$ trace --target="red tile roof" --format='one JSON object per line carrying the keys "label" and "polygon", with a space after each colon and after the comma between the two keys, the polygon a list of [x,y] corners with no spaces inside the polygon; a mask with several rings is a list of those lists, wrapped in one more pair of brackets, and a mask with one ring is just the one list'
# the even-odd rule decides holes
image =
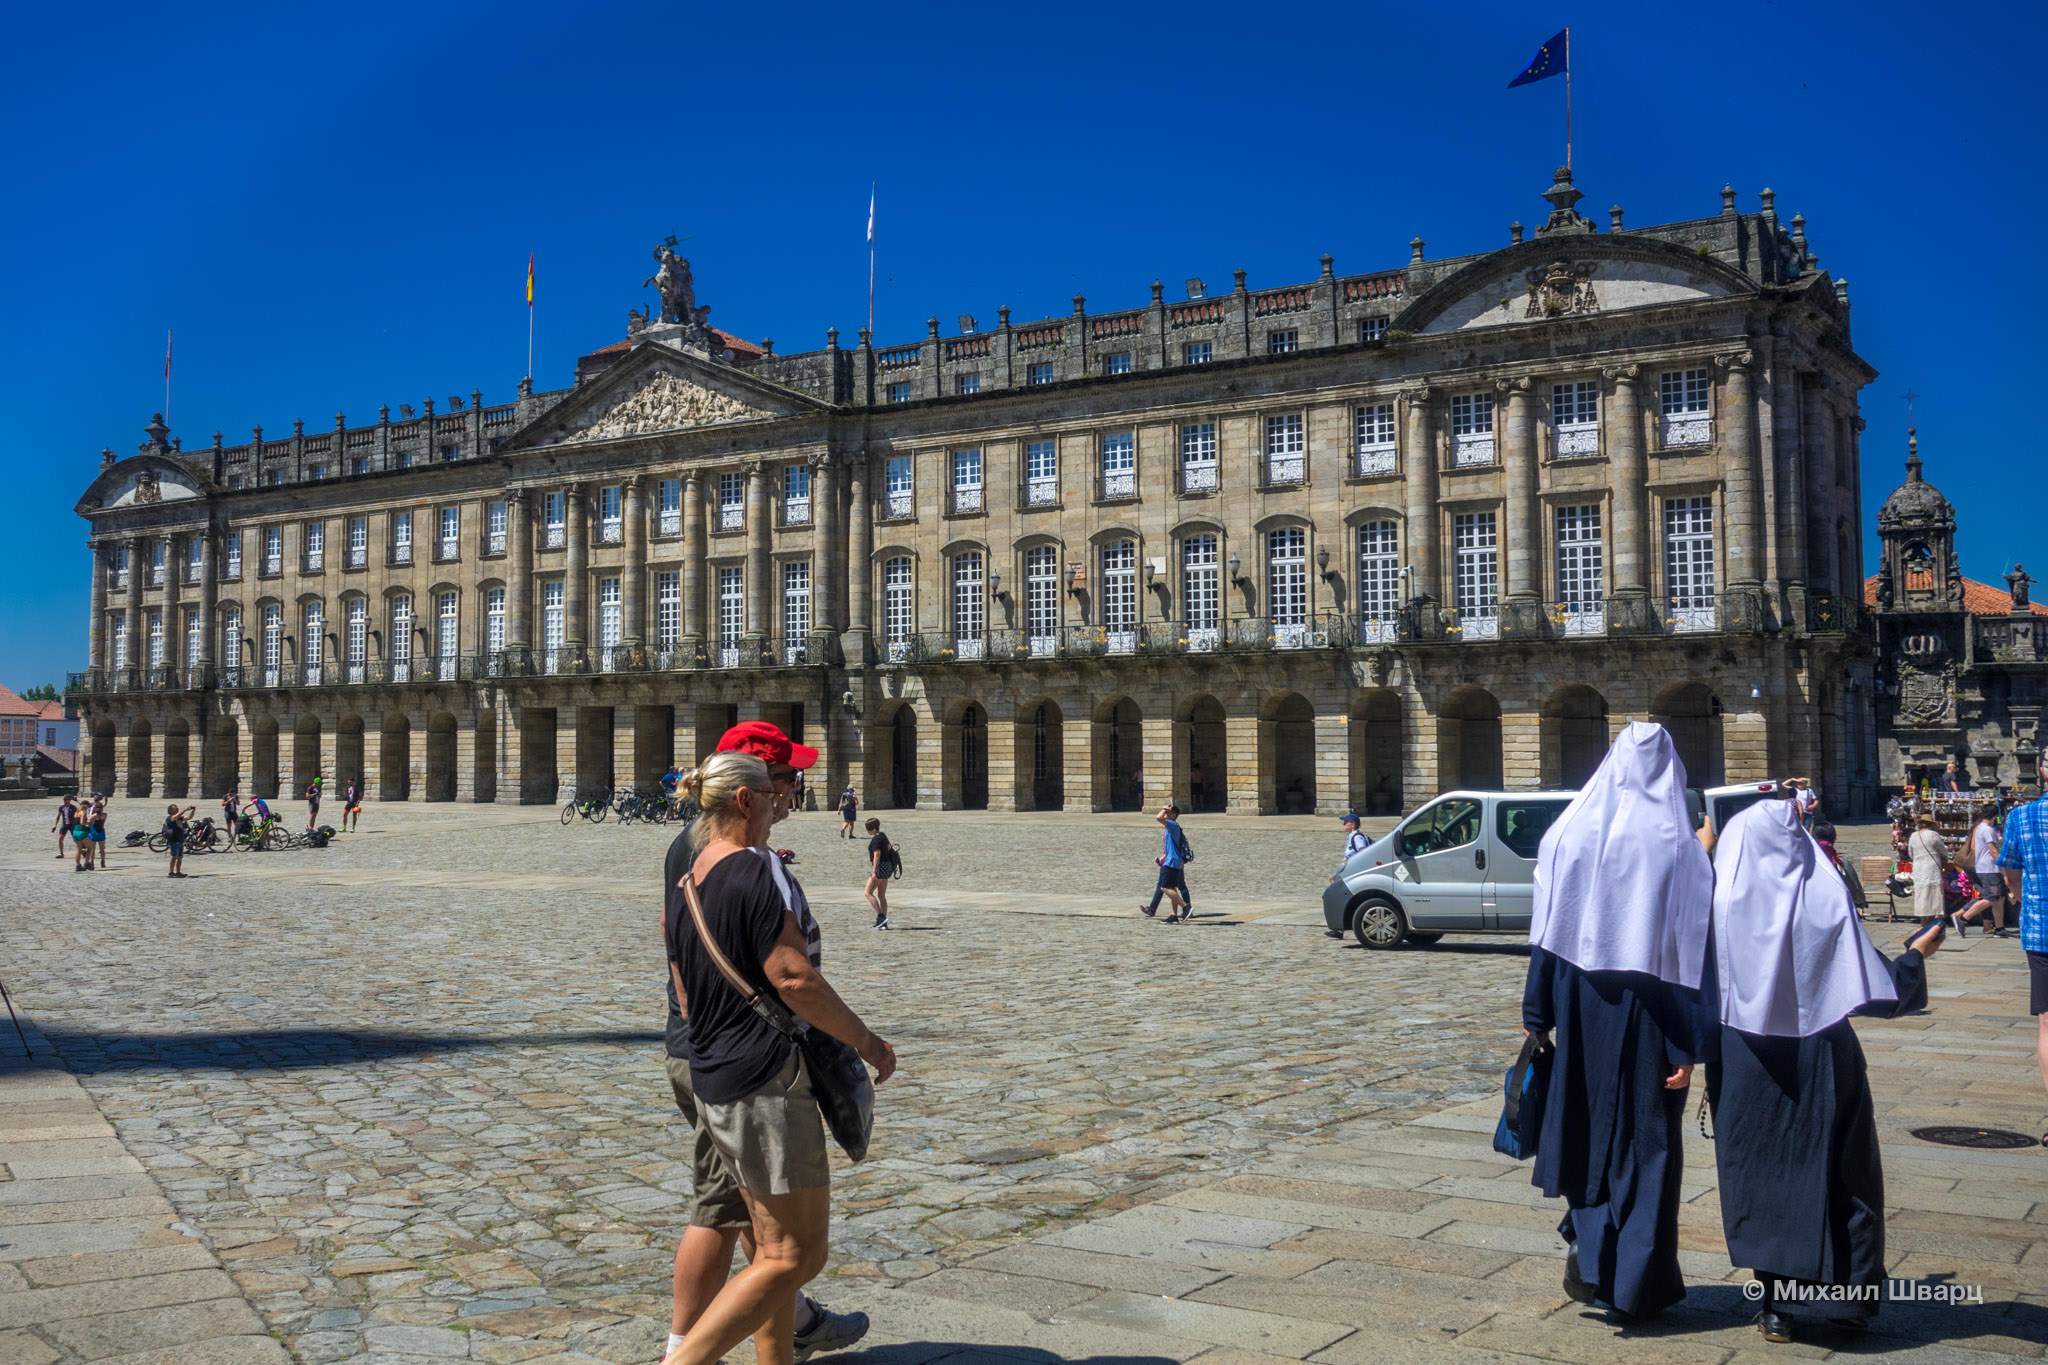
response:
{"label": "red tile roof", "polygon": [[[1986,616],[2007,616],[2013,612],[2013,599],[2009,592],[1975,580],[1964,578],[1964,607],[1968,614]],[[1864,581],[1864,601],[1866,606],[1874,608],[1877,603],[1877,576],[1871,576]],[[2048,606],[2040,602],[2029,602],[2031,614],[2048,617]]]}
{"label": "red tile roof", "polygon": [[27,701],[5,686],[0,686],[0,715],[13,716],[27,716],[41,718],[41,704]]}
{"label": "red tile roof", "polygon": [[52,700],[41,703],[39,718],[45,721],[62,721],[66,719],[63,704],[59,701]]}

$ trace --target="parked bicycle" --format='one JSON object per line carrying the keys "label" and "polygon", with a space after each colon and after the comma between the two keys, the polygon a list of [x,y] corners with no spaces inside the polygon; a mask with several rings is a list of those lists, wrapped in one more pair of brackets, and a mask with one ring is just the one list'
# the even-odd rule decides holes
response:
{"label": "parked bicycle", "polygon": [[614,807],[623,824],[631,824],[639,821],[660,824],[671,818],[670,806],[665,794],[638,789],[619,792],[614,798]]}
{"label": "parked bicycle", "polygon": [[595,823],[603,823],[611,813],[611,793],[607,792],[582,799],[573,799],[563,806],[561,814],[561,823],[566,826],[572,823],[577,816]]}
{"label": "parked bicycle", "polygon": [[[221,830],[210,816],[194,822],[191,826],[185,842],[185,850],[187,855],[219,851],[226,846]],[[147,847],[152,851],[160,853],[167,852],[169,844],[168,836],[160,830],[148,838]]]}

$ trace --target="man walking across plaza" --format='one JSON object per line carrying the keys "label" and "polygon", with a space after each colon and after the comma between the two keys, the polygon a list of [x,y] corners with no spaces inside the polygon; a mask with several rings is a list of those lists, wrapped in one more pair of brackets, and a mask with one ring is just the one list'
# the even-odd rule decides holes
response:
{"label": "man walking across plaza", "polygon": [[839,803],[839,812],[842,822],[841,838],[849,840],[856,838],[855,829],[858,812],[858,802],[853,788],[849,786],[843,791]]}
{"label": "man walking across plaza", "polygon": [[1170,805],[1161,808],[1155,818],[1164,830],[1162,852],[1156,860],[1159,869],[1154,891],[1149,903],[1140,904],[1141,912],[1148,917],[1155,917],[1162,894],[1168,900],[1170,913],[1164,922],[1171,924],[1183,922],[1188,916],[1185,894],[1184,870],[1188,850],[1178,820],[1180,812],[1178,806]]}
{"label": "man walking across plaza", "polygon": [[[2022,944],[2030,974],[2030,1011],[2037,1019],[2037,1060],[2045,1090],[2048,1090],[2048,795],[2013,810],[2007,815],[1997,865],[2003,871],[2010,901],[2016,902]],[[2037,761],[2037,776],[2048,792],[2048,753]],[[2048,1130],[2041,1134],[2042,1145],[2048,1146]]]}

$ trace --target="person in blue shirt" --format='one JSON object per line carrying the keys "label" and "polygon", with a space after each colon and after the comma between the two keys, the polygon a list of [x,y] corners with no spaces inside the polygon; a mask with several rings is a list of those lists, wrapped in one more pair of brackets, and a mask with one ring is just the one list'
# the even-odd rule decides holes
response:
{"label": "person in blue shirt", "polygon": [[1157,882],[1150,902],[1139,907],[1147,917],[1155,917],[1162,894],[1168,899],[1170,912],[1164,923],[1180,923],[1189,917],[1184,870],[1188,850],[1184,835],[1178,823],[1179,808],[1173,804],[1162,807],[1155,818],[1163,827],[1164,833],[1162,854],[1156,859],[1159,869]]}
{"label": "person in blue shirt", "polygon": [[[2030,1011],[2037,1019],[2037,1057],[2044,1088],[2048,1090],[2048,796],[2012,810],[2006,818],[1997,864],[2007,885],[2009,901],[2016,903],[2021,940],[2030,973]],[[2048,753],[2043,754],[2036,768],[2043,790],[2048,792]],[[2043,1146],[2048,1146],[2048,1132],[2042,1133]]]}
{"label": "person in blue shirt", "polygon": [[1370,841],[1360,830],[1360,817],[1355,813],[1347,813],[1341,817],[1340,823],[1345,832],[1344,851],[1337,869],[1332,875],[1332,880],[1342,873],[1343,867],[1351,857],[1369,847]]}

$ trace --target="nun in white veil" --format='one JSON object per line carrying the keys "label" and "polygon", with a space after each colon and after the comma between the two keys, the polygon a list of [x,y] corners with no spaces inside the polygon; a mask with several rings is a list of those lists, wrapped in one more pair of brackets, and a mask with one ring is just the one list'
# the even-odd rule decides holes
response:
{"label": "nun in white veil", "polygon": [[1553,1035],[1555,1053],[1531,1182],[1569,1205],[1559,1231],[1570,1246],[1564,1277],[1565,1290],[1575,1301],[1607,1307],[1621,1320],[1649,1317],[1685,1297],[1677,1245],[1682,1123],[1694,1056],[1692,1033],[1713,889],[1713,869],[1692,828],[1685,801],[1686,774],[1668,732],[1654,723],[1626,725],[1602,764],[1542,840],[1535,874],[1530,963],[1524,997],[1524,1028]]}
{"label": "nun in white veil", "polygon": [[[1899,958],[1889,961],[1866,937],[1844,881],[1805,831],[1791,802],[1768,802],[1743,810],[1719,836],[1710,956],[1702,986],[1701,1054],[1716,1124],[1715,1145],[1724,1230],[1733,1264],[1753,1270],[1765,1288],[1758,1324],[1768,1341],[1790,1340],[1792,1314],[1856,1321],[1875,1313],[1885,1271],[1883,1179],[1865,1060],[1849,1018],[1856,1014],[1891,1016],[1925,1006],[1925,960],[1941,943],[1939,922],[1916,934]],[[1794,1285],[1861,1286],[1864,1296],[1819,1297],[1789,1289]]]}

